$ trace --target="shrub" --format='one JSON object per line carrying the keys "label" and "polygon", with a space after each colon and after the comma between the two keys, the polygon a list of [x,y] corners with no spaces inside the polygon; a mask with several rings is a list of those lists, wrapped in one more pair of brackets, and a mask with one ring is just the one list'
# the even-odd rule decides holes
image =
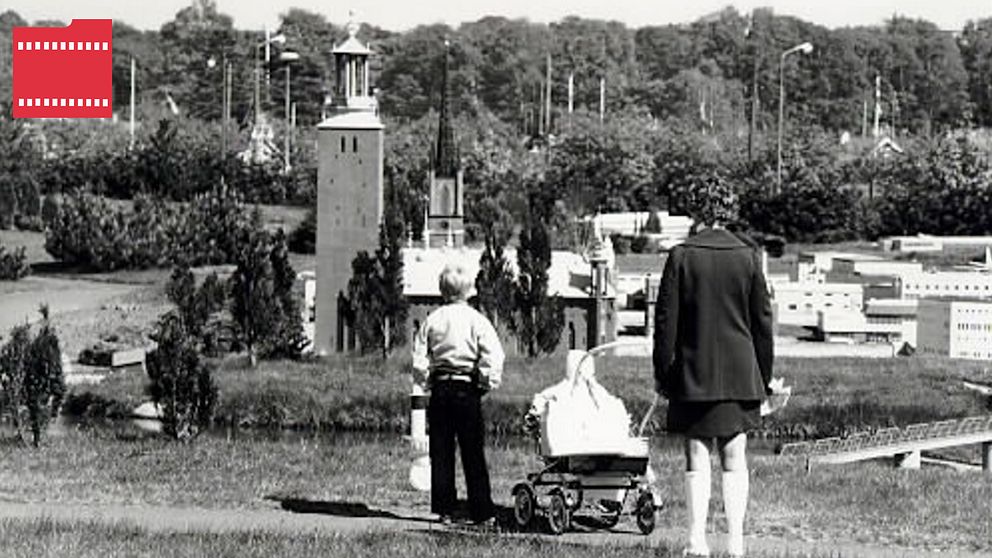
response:
{"label": "shrub", "polygon": [[629,238],[618,233],[612,233],[610,238],[613,245],[614,253],[618,255],[623,255],[631,252],[631,242]]}
{"label": "shrub", "polygon": [[639,235],[634,237],[630,242],[630,252],[638,254],[649,253],[653,253],[651,242],[649,237],[645,235]]}
{"label": "shrub", "polygon": [[65,386],[59,340],[50,323],[48,309],[44,305],[41,309],[42,320],[38,334],[32,338],[29,326],[21,326],[14,329],[8,342],[0,352],[0,413],[8,415],[25,442],[29,429],[32,443],[36,447],[40,445],[42,435],[46,429],[50,418],[57,415],[65,394]]}
{"label": "shrub", "polygon": [[650,210],[648,218],[644,225],[643,230],[644,233],[661,233],[661,223],[660,219],[656,210]]}
{"label": "shrub", "polygon": [[197,342],[185,323],[180,313],[171,310],[161,318],[152,337],[157,342],[157,348],[149,354],[147,359],[148,373],[151,383],[149,391],[152,398],[162,408],[163,431],[175,440],[189,441],[211,425],[217,398],[217,390],[214,384],[212,367],[202,360]]}
{"label": "shrub", "polygon": [[240,230],[250,226],[262,226],[250,223],[249,215],[242,198],[221,185],[204,194],[198,195],[185,207],[145,195],[137,196],[131,210],[101,197],[81,191],[75,191],[58,199],[49,196],[41,210],[47,225],[46,249],[53,257],[67,263],[101,271],[158,267],[178,263],[190,265],[208,265],[234,262]]}
{"label": "shrub", "polygon": [[166,286],[166,295],[175,305],[187,329],[201,344],[205,345],[204,350],[209,353],[215,352],[217,343],[217,332],[208,327],[213,316],[224,308],[226,300],[225,291],[215,272],[206,277],[200,286],[196,287],[194,275],[188,266],[180,265],[175,268]]}
{"label": "shrub", "polygon": [[315,208],[310,208],[307,213],[304,219],[290,235],[288,243],[289,250],[295,253],[304,254],[314,254],[316,246],[317,222],[317,216]]}
{"label": "shrub", "polygon": [[26,276],[30,273],[30,268],[26,262],[26,252],[24,246],[20,247],[9,253],[4,246],[0,245],[0,280],[18,280]]}

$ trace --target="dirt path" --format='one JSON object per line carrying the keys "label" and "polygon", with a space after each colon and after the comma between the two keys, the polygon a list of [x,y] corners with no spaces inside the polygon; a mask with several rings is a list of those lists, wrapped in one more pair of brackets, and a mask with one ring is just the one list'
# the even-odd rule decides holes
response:
{"label": "dirt path", "polygon": [[[177,507],[0,502],[0,520],[28,520],[44,518],[65,522],[96,522],[110,524],[132,525],[151,532],[206,532],[217,533],[259,531],[294,534],[301,533],[351,534],[379,531],[426,533],[442,529],[425,512],[399,509],[373,509],[360,504],[338,504],[315,502],[273,503],[273,509],[251,510],[189,508]],[[748,549],[787,556],[815,554],[845,557],[943,557],[977,558],[988,554],[949,551],[935,552],[902,548],[889,548],[855,543],[798,541],[752,536],[747,539]],[[641,535],[625,519],[613,532],[591,531],[570,532],[556,539],[564,543],[594,545],[658,546],[662,540],[669,546],[678,544],[681,539],[681,530],[659,526],[648,538]],[[710,540],[715,552],[723,549],[720,537],[710,534]],[[507,537],[553,537],[540,534],[502,534]]]}

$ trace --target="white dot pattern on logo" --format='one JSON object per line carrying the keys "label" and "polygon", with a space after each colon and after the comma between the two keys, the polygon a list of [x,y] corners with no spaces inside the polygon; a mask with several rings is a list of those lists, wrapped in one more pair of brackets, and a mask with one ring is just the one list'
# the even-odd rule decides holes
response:
{"label": "white dot pattern on logo", "polygon": [[111,50],[109,42],[79,41],[17,41],[15,50],[22,51],[106,51]]}

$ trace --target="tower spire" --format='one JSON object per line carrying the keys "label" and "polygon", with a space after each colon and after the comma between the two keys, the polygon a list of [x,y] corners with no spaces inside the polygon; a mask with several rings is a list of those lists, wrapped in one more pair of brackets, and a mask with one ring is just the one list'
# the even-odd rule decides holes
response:
{"label": "tower spire", "polygon": [[448,101],[448,82],[450,42],[445,38],[444,47],[444,57],[441,84],[441,97],[438,134],[435,157],[434,158],[436,176],[451,178],[455,177],[458,171],[458,161],[450,119]]}

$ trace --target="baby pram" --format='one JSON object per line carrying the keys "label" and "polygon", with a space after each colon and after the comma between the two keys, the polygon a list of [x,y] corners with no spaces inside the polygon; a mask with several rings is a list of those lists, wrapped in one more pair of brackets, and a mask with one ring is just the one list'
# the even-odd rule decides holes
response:
{"label": "baby pram", "polygon": [[[662,506],[661,499],[652,488],[653,475],[648,465],[648,440],[641,435],[654,406],[649,410],[634,437],[629,435],[630,421],[621,401],[609,394],[595,381],[594,356],[612,347],[614,342],[588,351],[571,351],[567,359],[565,380],[537,395],[527,418],[529,429],[541,433],[538,442],[544,468],[527,476],[527,480],[516,484],[512,491],[516,524],[523,529],[529,528],[539,513],[545,517],[548,529],[556,535],[570,529],[573,514],[593,515],[596,527],[613,528],[624,515],[633,515],[640,531],[647,535],[654,530],[656,510]],[[583,423],[591,426],[583,432]],[[632,502],[633,509],[626,508]]]}

